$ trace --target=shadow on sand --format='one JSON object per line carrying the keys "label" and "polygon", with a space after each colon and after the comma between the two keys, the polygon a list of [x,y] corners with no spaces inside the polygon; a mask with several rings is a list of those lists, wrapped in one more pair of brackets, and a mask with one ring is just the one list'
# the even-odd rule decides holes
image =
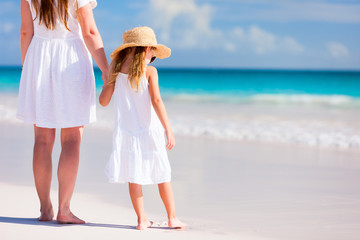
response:
{"label": "shadow on sand", "polygon": [[[36,218],[26,218],[10,217],[6,217],[0,216],[0,223],[11,223],[15,224],[32,225],[42,226],[55,227],[67,227],[72,226],[93,227],[114,228],[136,230],[136,226],[125,225],[111,224],[93,223],[89,222],[84,224],[60,224],[55,221],[56,220],[45,222],[40,221]],[[166,227],[154,226],[151,228],[157,229],[170,230],[170,228]]]}

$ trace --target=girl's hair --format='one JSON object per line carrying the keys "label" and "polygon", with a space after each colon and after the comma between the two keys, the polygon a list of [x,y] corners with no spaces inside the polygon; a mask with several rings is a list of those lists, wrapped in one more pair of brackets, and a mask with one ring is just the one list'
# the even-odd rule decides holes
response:
{"label": "girl's hair", "polygon": [[138,46],[137,47],[128,47],[121,51],[112,59],[110,67],[110,73],[109,80],[108,84],[113,85],[115,84],[117,76],[121,69],[121,67],[131,52],[133,48],[135,48],[133,58],[131,62],[128,77],[130,84],[131,87],[138,92],[139,88],[139,82],[145,71],[145,51],[146,47]]}
{"label": "girl's hair", "polygon": [[68,4],[69,0],[59,0],[57,1],[57,5],[56,7],[56,2],[53,0],[31,0],[33,6],[36,12],[36,15],[35,20],[39,15],[39,24],[44,23],[44,24],[48,30],[49,29],[54,30],[56,25],[56,21],[57,15],[62,23],[65,25],[66,29],[70,31],[70,30],[67,25],[69,15],[68,12]]}

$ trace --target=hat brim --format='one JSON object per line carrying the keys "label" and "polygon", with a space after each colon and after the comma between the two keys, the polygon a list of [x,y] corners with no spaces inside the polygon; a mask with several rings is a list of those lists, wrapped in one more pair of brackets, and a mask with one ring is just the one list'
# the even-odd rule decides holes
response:
{"label": "hat brim", "polygon": [[[156,57],[161,59],[168,58],[171,54],[171,49],[161,44],[158,44],[154,45],[146,45],[150,47],[155,47],[155,53]],[[127,44],[123,44],[117,48],[111,53],[110,57],[113,58],[121,51],[129,47],[132,47],[141,46],[135,43],[125,43]],[[143,46],[143,47],[147,47],[145,46]]]}

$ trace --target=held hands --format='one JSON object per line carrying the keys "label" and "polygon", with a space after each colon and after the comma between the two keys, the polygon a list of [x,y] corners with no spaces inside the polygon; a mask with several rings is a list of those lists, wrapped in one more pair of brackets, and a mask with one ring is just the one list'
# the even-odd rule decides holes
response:
{"label": "held hands", "polygon": [[99,97],[99,102],[102,106],[106,107],[109,103],[112,97],[114,90],[114,83],[113,85],[109,85],[109,74],[108,70],[106,70],[102,72],[102,79],[104,83],[101,93]]}
{"label": "held hands", "polygon": [[108,72],[103,72],[102,75],[102,79],[104,83],[104,87],[107,83],[109,78],[108,74],[109,76]]}
{"label": "held hands", "polygon": [[175,138],[171,130],[169,131],[165,131],[166,139],[167,139],[167,143],[166,147],[169,151],[170,150],[175,146]]}

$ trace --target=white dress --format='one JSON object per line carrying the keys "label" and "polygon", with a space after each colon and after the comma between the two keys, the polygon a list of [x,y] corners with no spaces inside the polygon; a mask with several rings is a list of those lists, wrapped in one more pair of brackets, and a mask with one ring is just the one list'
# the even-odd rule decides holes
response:
{"label": "white dress", "polygon": [[39,26],[39,16],[35,19],[36,13],[31,3],[31,0],[27,0],[30,6],[33,19],[34,31],[34,35],[28,48],[23,66],[19,90],[17,118],[24,120],[27,123],[35,124],[39,127],[52,128],[63,128],[79,126],[96,121],[96,102],[95,81],[91,56],[85,45],[81,32],[81,29],[76,17],[76,9],[91,3],[93,8],[97,5],[96,0],[69,0],[68,7],[69,18],[68,19],[68,26],[71,31],[67,30],[62,22],[58,19],[54,30],[48,30],[43,23]]}
{"label": "white dress", "polygon": [[171,169],[166,150],[166,145],[164,133],[164,129],[152,105],[148,87],[148,82],[144,76],[141,80],[138,93],[131,88],[128,79],[128,75],[119,73],[117,77],[113,96],[115,116],[115,124],[113,138],[113,148],[112,153],[106,168],[106,174],[111,182],[121,183],[128,182],[135,183],[143,185],[148,184],[156,184],[171,181]]}

